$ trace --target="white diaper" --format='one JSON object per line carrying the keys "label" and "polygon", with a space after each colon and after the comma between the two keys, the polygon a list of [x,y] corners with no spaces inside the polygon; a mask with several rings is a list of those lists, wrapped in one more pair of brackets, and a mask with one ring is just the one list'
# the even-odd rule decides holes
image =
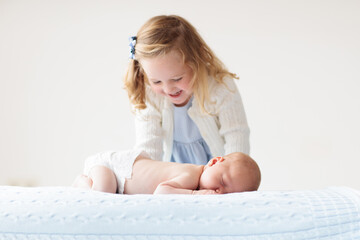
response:
{"label": "white diaper", "polygon": [[132,167],[135,160],[140,154],[144,157],[148,157],[146,153],[141,150],[137,149],[122,151],[110,151],[102,152],[92,156],[88,157],[85,162],[84,173],[85,175],[89,175],[91,168],[95,166],[104,166],[112,170],[116,176],[118,189],[118,193],[122,194],[124,191],[124,187],[126,178],[131,178],[132,174]]}

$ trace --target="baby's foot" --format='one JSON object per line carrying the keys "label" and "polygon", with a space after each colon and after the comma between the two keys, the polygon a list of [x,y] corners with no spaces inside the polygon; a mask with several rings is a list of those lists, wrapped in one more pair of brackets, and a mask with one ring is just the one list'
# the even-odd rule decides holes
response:
{"label": "baby's foot", "polygon": [[73,184],[72,183],[72,187],[80,188],[91,189],[93,184],[93,183],[92,179],[85,175],[79,175],[75,180]]}

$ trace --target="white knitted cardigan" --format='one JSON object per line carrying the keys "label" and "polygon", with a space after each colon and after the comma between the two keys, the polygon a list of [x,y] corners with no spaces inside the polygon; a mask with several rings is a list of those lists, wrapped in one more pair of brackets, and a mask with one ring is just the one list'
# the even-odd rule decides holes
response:
{"label": "white knitted cardigan", "polygon": [[[187,111],[190,117],[196,124],[203,138],[208,145],[213,156],[222,156],[234,152],[242,152],[248,154],[250,149],[249,142],[249,129],[241,97],[233,79],[225,79],[226,85],[217,83],[214,79],[209,78],[209,88],[211,103],[205,104],[206,109],[212,114],[202,113],[199,104],[194,97],[192,105]],[[147,96],[146,109],[137,111],[135,120],[136,132],[136,148],[142,149],[153,159],[166,161],[170,161],[172,152],[173,142],[173,117],[174,105],[166,98],[156,94],[148,87],[146,91]]]}

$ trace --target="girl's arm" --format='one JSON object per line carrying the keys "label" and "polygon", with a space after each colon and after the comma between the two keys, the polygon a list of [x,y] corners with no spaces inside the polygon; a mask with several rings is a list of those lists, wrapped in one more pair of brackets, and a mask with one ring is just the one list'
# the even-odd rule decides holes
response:
{"label": "girl's arm", "polygon": [[144,150],[148,154],[151,159],[158,160],[162,160],[163,150],[163,132],[161,124],[162,118],[161,112],[155,107],[151,104],[147,102],[147,108],[136,112],[135,121],[136,143],[136,148]]}
{"label": "girl's arm", "polygon": [[250,151],[249,140],[249,133],[250,133],[242,100],[239,92],[235,83],[233,79],[229,79],[225,81],[227,88],[223,85],[216,95],[218,98],[217,104],[219,112],[218,118],[220,127],[219,129],[220,135],[224,136],[225,143],[224,147],[225,151],[225,155],[234,152],[242,152],[248,155]]}

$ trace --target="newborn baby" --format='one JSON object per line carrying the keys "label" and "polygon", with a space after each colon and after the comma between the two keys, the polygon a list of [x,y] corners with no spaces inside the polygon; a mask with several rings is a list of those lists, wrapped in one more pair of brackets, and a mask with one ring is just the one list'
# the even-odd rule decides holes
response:
{"label": "newborn baby", "polygon": [[256,162],[247,155],[239,152],[229,154],[223,157],[217,157],[212,159],[205,165],[200,165],[158,161],[149,159],[144,152],[131,150],[123,152],[108,152],[102,153],[88,159],[85,164],[84,174],[77,177],[73,185],[75,187],[86,188],[104,192],[130,194],[219,194],[257,190],[260,184],[261,178],[260,170]]}

